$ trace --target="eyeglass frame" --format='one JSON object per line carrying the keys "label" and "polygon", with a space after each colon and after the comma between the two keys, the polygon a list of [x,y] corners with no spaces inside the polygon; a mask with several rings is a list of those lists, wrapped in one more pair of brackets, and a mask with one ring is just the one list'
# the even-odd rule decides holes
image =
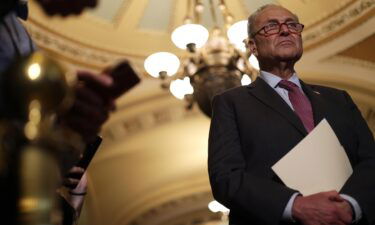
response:
{"label": "eyeglass frame", "polygon": [[[280,33],[282,25],[286,25],[288,31],[294,34],[298,34],[302,33],[303,29],[304,29],[304,25],[298,22],[292,21],[286,21],[282,23],[276,22],[272,22],[267,24],[261,28],[256,32],[253,34],[252,35],[254,38],[257,34],[264,35],[271,35]],[[278,24],[278,32],[272,33],[273,34],[268,34],[266,30],[264,29],[268,26],[273,23],[276,24]],[[291,30],[288,25],[291,24],[301,25],[301,31],[298,32],[294,31]],[[264,34],[260,34],[260,33],[263,29],[265,33]]]}

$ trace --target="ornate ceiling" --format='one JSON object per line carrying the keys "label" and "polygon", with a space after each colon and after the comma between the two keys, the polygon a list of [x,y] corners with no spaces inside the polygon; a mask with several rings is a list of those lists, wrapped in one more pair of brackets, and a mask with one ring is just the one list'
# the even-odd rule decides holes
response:
{"label": "ornate ceiling", "polygon": [[[183,57],[185,53],[175,48],[170,39],[170,32],[181,23],[186,13],[186,0],[101,0],[97,8],[78,17],[61,18],[45,16],[34,2],[30,1],[30,18],[26,24],[33,38],[40,47],[71,69],[83,68],[98,71],[122,58],[127,58],[131,60],[142,77],[142,83],[128,94],[120,98],[117,103],[118,109],[104,126],[102,132],[104,143],[89,169],[90,189],[83,214],[81,224],[99,225],[154,224],[209,224],[221,216],[208,212],[206,205],[211,198],[206,169],[207,151],[207,138],[210,120],[202,115],[196,108],[192,111],[185,111],[183,102],[176,100],[168,93],[160,89],[159,81],[148,76],[143,69],[143,60],[152,53],[158,51],[169,51]],[[308,82],[327,85],[347,90],[360,107],[370,126],[375,132],[375,60],[374,56],[375,36],[375,0],[232,0],[226,1],[235,21],[245,19],[256,8],[267,3],[278,3],[295,12],[306,26],[303,36],[304,42],[304,56],[297,66],[298,75]],[[212,21],[206,11],[201,21],[208,27],[212,27]]]}

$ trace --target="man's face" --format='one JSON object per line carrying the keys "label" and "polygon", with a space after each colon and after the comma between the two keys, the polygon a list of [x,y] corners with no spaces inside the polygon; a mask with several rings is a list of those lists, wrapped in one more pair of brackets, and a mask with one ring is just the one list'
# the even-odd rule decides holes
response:
{"label": "man's face", "polygon": [[[281,26],[279,33],[270,35],[265,33],[262,29],[254,38],[249,40],[249,45],[250,49],[254,55],[258,58],[260,64],[266,65],[267,63],[284,62],[295,62],[299,60],[302,55],[303,50],[302,43],[302,39],[300,34],[292,33],[288,30],[287,26],[285,24]],[[296,17],[289,11],[281,7],[271,6],[261,11],[254,21],[254,27],[256,32],[266,25],[273,23],[298,22]]]}

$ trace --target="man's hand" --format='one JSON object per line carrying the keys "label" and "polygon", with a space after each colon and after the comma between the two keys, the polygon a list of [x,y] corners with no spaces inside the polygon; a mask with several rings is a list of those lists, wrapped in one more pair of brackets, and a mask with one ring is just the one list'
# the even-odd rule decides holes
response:
{"label": "man's hand", "polygon": [[63,179],[63,186],[64,187],[59,190],[60,193],[65,199],[75,210],[77,214],[78,215],[79,215],[83,205],[84,198],[86,194],[87,191],[88,181],[86,173],[84,169],[79,167],[73,167],[69,172]]}
{"label": "man's hand", "polygon": [[349,202],[344,199],[341,201],[336,201],[335,203],[337,206],[338,207],[342,209],[350,215],[351,221],[354,219],[353,216],[353,212],[352,207],[351,207]]}
{"label": "man's hand", "polygon": [[77,72],[78,81],[75,87],[75,99],[72,108],[66,113],[58,117],[61,124],[66,126],[79,133],[83,138],[86,143],[92,142],[95,138],[104,122],[109,118],[109,112],[114,110],[114,99],[109,98],[106,92],[108,92],[113,85],[113,81],[111,77],[106,75],[97,75],[84,71]]}
{"label": "man's hand", "polygon": [[[80,186],[78,191],[74,189],[78,188],[78,185],[83,176],[85,171],[83,168],[75,166],[70,169],[68,173],[64,178],[63,176],[63,186],[64,186],[72,191],[77,191],[75,192],[81,193],[86,192],[86,185]],[[84,183],[86,184],[88,182]]]}
{"label": "man's hand", "polygon": [[331,191],[327,192],[322,192],[315,194],[307,196],[298,196],[295,200],[293,205],[292,212],[293,217],[300,222],[305,225],[319,225],[323,224],[325,225],[334,224],[341,225],[350,224],[352,221],[352,214],[350,206],[345,200],[341,198],[339,194],[335,191]]}

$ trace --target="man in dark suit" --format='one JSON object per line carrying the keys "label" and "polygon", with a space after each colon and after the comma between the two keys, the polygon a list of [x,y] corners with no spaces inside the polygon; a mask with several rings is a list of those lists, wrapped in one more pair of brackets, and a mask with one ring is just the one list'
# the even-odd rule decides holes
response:
{"label": "man in dark suit", "polygon": [[[301,56],[303,51],[301,33],[304,26],[298,22],[298,17],[286,9],[275,5],[267,5],[262,7],[249,17],[249,49],[258,59],[260,66],[260,77],[250,85],[232,89],[216,96],[213,100],[213,111],[209,139],[208,171],[213,194],[216,199],[230,209],[229,223],[234,225],[249,224],[253,225],[302,224],[310,225],[324,224],[350,224],[354,222],[361,224],[375,224],[375,147],[373,135],[349,95],[344,91],[321,86],[309,85],[298,79],[294,66]],[[307,135],[323,118],[327,119],[345,150],[354,171],[339,193],[335,191],[322,192],[303,197],[298,191],[285,186],[270,168]]]}

